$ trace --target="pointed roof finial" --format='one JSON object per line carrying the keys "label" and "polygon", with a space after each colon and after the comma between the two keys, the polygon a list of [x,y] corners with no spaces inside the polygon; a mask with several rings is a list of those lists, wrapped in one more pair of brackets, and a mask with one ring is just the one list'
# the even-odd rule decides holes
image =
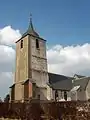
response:
{"label": "pointed roof finial", "polygon": [[29,26],[29,30],[34,30],[32,22],[32,14],[30,12],[30,21]]}
{"label": "pointed roof finial", "polygon": [[35,32],[32,21],[32,14],[30,12],[30,14],[29,18],[30,16],[29,21],[29,26],[27,30],[23,35],[23,36],[27,34],[30,34],[35,36],[39,36],[38,33]]}

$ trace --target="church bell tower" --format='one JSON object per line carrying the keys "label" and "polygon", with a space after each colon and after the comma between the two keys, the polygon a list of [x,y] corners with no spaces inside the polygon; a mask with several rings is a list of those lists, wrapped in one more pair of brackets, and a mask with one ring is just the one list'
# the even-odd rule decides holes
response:
{"label": "church bell tower", "polygon": [[36,99],[40,98],[39,99],[43,100],[47,99],[47,87],[48,77],[47,65],[46,48],[46,40],[45,40],[39,36],[39,35],[35,30],[32,23],[32,18],[30,18],[30,21],[29,26],[27,30],[17,42],[16,40],[16,67],[15,74],[14,85],[11,86],[11,100],[17,101],[21,101],[30,99],[31,98]]}

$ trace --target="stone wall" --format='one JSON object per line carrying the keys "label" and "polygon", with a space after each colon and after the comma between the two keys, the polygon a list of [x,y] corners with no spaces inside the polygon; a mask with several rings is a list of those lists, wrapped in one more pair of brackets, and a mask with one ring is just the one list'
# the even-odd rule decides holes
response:
{"label": "stone wall", "polygon": [[[15,100],[20,100],[24,98],[24,86],[22,85],[24,81],[30,78],[31,80],[35,81],[38,87],[44,87],[42,88],[46,87],[46,84],[48,80],[47,64],[46,51],[46,41],[42,40],[43,39],[38,38],[28,35],[26,36],[16,43],[16,65],[15,80],[14,79],[15,85]],[[39,48],[36,48],[36,39],[38,39],[39,44]],[[46,96],[47,91],[45,90],[41,91],[43,92],[45,96],[43,97],[48,97]],[[21,49],[21,43],[23,43],[23,47]],[[30,93],[30,90],[29,91]]]}
{"label": "stone wall", "polygon": [[[29,40],[29,36],[27,36],[23,38],[22,39],[16,43],[16,66],[15,77],[14,81],[15,85],[15,100],[22,100],[24,97],[24,86],[22,84],[24,81],[28,79],[28,71],[29,67],[30,67],[28,63],[29,63],[28,60],[28,48]],[[23,45],[21,49],[21,40],[22,42]]]}
{"label": "stone wall", "polygon": [[23,93],[24,89],[24,85],[23,87],[22,82],[18,82],[20,83],[15,84],[15,100],[22,100],[22,99],[24,96],[24,91]]}
{"label": "stone wall", "polygon": [[28,37],[27,35],[26,37],[22,38],[23,42],[23,48],[21,48],[21,39],[20,41],[16,43],[16,68],[15,81],[16,83],[19,82],[26,80],[28,77],[28,43],[29,45],[28,40],[29,42]]}
{"label": "stone wall", "polygon": [[47,99],[49,100],[54,99],[53,92],[52,88],[48,85],[47,86]]}
{"label": "stone wall", "polygon": [[90,99],[90,79],[86,88],[86,100]]}
{"label": "stone wall", "polygon": [[42,87],[46,87],[46,82],[48,81],[47,64],[46,49],[46,41],[42,40],[39,38],[38,39],[39,44],[39,48],[36,48],[36,38],[34,37],[30,37],[31,43],[31,59],[32,63],[31,61],[32,71],[32,79],[36,81],[37,85],[38,86]]}

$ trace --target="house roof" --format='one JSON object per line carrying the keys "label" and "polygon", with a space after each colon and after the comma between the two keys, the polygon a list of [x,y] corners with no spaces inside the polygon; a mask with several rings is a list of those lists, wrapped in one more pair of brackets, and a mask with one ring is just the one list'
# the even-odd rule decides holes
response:
{"label": "house roof", "polygon": [[72,80],[68,79],[64,80],[62,80],[57,82],[53,84],[52,85],[53,89],[62,90],[71,90],[72,86]]}
{"label": "house roof", "polygon": [[[70,90],[76,86],[80,86],[81,88],[86,89],[86,87],[90,79],[90,77],[87,77],[75,74],[74,76],[77,76],[77,79],[73,78],[75,77],[70,77],[62,75],[50,73],[48,73],[49,77],[49,81],[48,85],[54,89],[65,90]],[[73,79],[73,84],[72,82]]]}
{"label": "house roof", "polygon": [[81,75],[76,74],[74,74],[74,78],[79,78],[86,77]]}
{"label": "house roof", "polygon": [[72,78],[67,76],[57,74],[49,73],[48,72],[49,78],[49,85],[54,89],[66,90],[70,90],[72,87]]}
{"label": "house roof", "polygon": [[73,92],[77,91],[80,87],[80,85],[76,86],[74,86],[71,90],[71,92]]}
{"label": "house roof", "polygon": [[50,84],[55,83],[62,80],[70,79],[71,77],[66,76],[57,74],[52,73],[48,73],[49,77],[49,82]]}
{"label": "house roof", "polygon": [[29,80],[31,83],[35,83],[35,81],[31,79],[28,79],[22,82],[24,83],[21,84],[24,84],[28,82]]}
{"label": "house roof", "polygon": [[76,80],[74,80],[73,85],[74,86],[78,86],[79,84],[81,88],[86,89],[86,87],[90,79],[90,77],[83,77],[81,78],[80,78]]}

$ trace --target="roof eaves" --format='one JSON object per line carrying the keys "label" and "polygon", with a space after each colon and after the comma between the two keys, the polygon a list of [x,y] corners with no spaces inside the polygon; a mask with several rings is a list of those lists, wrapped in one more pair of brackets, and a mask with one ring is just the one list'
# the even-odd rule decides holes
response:
{"label": "roof eaves", "polygon": [[11,87],[15,86],[15,83],[9,87],[9,88],[13,88]]}
{"label": "roof eaves", "polygon": [[28,35],[33,36],[31,37],[36,37],[36,38],[41,40],[46,41],[46,40],[40,37],[32,35],[33,34],[26,33],[28,34],[22,35],[22,37],[20,39],[15,42],[16,43],[20,41],[22,39]]}
{"label": "roof eaves", "polygon": [[30,80],[28,79],[26,80],[21,84],[23,85]]}

